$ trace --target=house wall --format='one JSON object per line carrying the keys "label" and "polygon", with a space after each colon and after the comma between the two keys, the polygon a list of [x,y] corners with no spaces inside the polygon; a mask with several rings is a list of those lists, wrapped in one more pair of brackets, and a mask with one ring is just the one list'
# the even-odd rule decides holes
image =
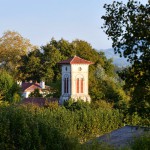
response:
{"label": "house wall", "polygon": [[25,98],[28,98],[30,93],[32,92],[23,92],[22,96]]}
{"label": "house wall", "polygon": [[[23,92],[22,96],[25,98],[28,98],[31,92],[34,92],[35,89],[31,91],[27,91]],[[39,92],[40,94],[44,94],[40,89]]]}

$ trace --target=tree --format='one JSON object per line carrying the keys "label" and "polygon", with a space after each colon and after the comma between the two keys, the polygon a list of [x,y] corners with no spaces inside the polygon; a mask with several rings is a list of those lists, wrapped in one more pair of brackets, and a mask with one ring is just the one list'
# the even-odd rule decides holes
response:
{"label": "tree", "polygon": [[38,49],[36,50],[35,50],[29,53],[28,55],[22,56],[22,64],[19,68],[18,77],[20,80],[32,80],[40,82],[42,77],[44,76],[44,70],[42,60],[41,58],[42,54]]}
{"label": "tree", "polygon": [[0,100],[12,102],[17,102],[19,101],[21,97],[20,96],[20,90],[16,83],[15,84],[14,80],[11,75],[9,75],[7,71],[3,70],[0,70]]}
{"label": "tree", "polygon": [[[119,53],[121,57],[123,56],[127,58],[131,63],[131,67],[129,67],[129,71],[125,78],[126,78],[126,85],[131,88],[133,89],[133,100],[131,101],[131,105],[134,110],[139,112],[142,116],[143,113],[143,115],[149,112],[150,108],[149,98],[147,95],[147,87],[149,87],[150,83],[150,28],[150,1],[148,4],[144,5],[134,0],[130,0],[126,3],[128,4],[123,4],[123,2],[117,2],[115,1],[111,4],[105,4],[104,7],[106,10],[106,15],[101,17],[104,19],[104,23],[103,27],[104,31],[108,36],[108,37],[112,39],[112,44],[115,53]],[[139,90],[140,91],[142,91],[142,96],[138,97]],[[141,104],[142,107],[137,107]]]}
{"label": "tree", "polygon": [[39,89],[35,89],[34,91],[29,94],[29,97],[42,97],[44,96],[40,93]]}
{"label": "tree", "polygon": [[8,32],[4,32],[3,36],[0,39],[0,63],[2,63],[1,66],[2,66],[13,74],[17,72],[17,68],[20,64],[21,57],[28,54],[31,51],[35,49],[35,46],[32,45],[29,40],[24,38],[17,32],[11,31],[6,31]]}
{"label": "tree", "polygon": [[[79,56],[84,59],[90,60],[91,61],[95,63],[89,67],[89,92],[93,101],[102,99],[111,102],[115,102],[120,100],[119,96],[120,97],[122,97],[118,91],[118,89],[116,93],[115,88],[115,87],[119,87],[122,91],[122,87],[117,85],[120,83],[111,80],[116,79],[116,75],[114,71],[114,67],[111,59],[107,59],[103,52],[97,52],[88,42],[81,40],[75,40],[71,42],[69,42],[63,39],[56,41],[53,37],[50,42],[47,44],[41,47],[41,50],[36,50],[32,52],[27,56],[26,55],[23,59],[23,64],[20,69],[22,73],[20,73],[24,79],[25,80],[37,80],[37,81],[41,80],[40,78],[44,79],[45,80],[47,85],[51,85],[49,86],[56,92],[47,96],[59,97],[61,92],[61,71],[59,66],[57,63],[62,60],[67,59],[75,55]],[[96,75],[97,69],[99,69],[100,71],[99,65],[101,66],[105,73],[108,80],[104,81]],[[106,90],[109,86],[109,92]],[[113,94],[112,95],[108,93],[110,92]],[[117,97],[117,100],[113,99]],[[115,84],[116,86],[113,85]]]}

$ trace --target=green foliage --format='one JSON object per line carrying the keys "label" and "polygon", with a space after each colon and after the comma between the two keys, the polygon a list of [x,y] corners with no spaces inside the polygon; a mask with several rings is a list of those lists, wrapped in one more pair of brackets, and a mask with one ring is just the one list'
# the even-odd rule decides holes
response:
{"label": "green foliage", "polygon": [[90,143],[86,143],[82,145],[79,149],[80,150],[80,149],[83,150],[115,150],[113,146],[109,145],[106,143],[99,142],[96,140],[91,141]]}
{"label": "green foliage", "polygon": [[88,106],[88,109],[82,108],[77,111],[71,111],[62,107],[52,107],[56,104],[50,104],[48,108],[41,108],[30,105],[24,106],[0,106],[0,149],[72,149],[77,147],[79,143],[77,141],[83,142],[98,135],[101,135],[112,130],[122,126],[122,115],[118,111],[114,110],[95,109],[90,109]]}
{"label": "green foliage", "polygon": [[[53,91],[51,95],[51,96],[55,98],[59,98],[61,94],[61,80],[60,79],[54,82],[50,82],[49,84],[51,88],[52,92]],[[52,91],[52,89],[53,89],[53,90]]]}
{"label": "green foliage", "polygon": [[39,89],[35,89],[34,91],[29,94],[29,97],[42,97],[44,96],[40,93]]}
{"label": "green foliage", "polygon": [[29,40],[22,37],[18,32],[10,31],[6,31],[0,39],[0,63],[2,63],[0,67],[2,67],[4,68],[10,73],[14,76],[16,76],[18,71],[18,66],[22,65],[21,64],[21,57],[25,55],[30,51],[34,50],[35,48],[36,47],[32,45]]}
{"label": "green foliage", "polygon": [[[44,112],[40,114],[36,114],[30,110],[23,107],[17,109],[13,107],[12,107],[8,109],[6,108],[1,108],[1,112],[0,121],[1,119],[0,128],[0,149],[22,149],[26,150],[33,149],[67,149],[72,148],[74,147],[76,142],[72,139],[67,138],[60,130],[50,126],[49,122],[40,116],[44,114]],[[7,109],[7,114],[6,112]]]}
{"label": "green foliage", "polygon": [[[26,74],[23,77],[28,80],[30,79],[40,81],[38,80],[44,79],[48,85],[49,85],[53,88],[55,92],[51,95],[48,96],[59,97],[60,97],[61,91],[61,72],[60,67],[56,64],[60,61],[66,59],[75,55],[75,54],[83,58],[91,61],[95,63],[94,64],[90,66],[89,77],[89,92],[91,96],[92,100],[98,100],[102,99],[107,101],[114,102],[119,101],[122,93],[124,93],[123,92],[120,85],[118,89],[122,92],[115,92],[115,88],[120,84],[117,80],[117,76],[114,71],[114,67],[111,59],[108,60],[105,56],[103,52],[98,52],[94,49],[92,47],[89,43],[86,42],[81,40],[77,40],[70,42],[67,41],[63,39],[56,41],[55,39],[51,39],[51,41],[47,44],[46,45],[41,47],[41,51],[39,50],[31,52],[28,56],[26,56],[24,63],[21,70],[22,74]],[[99,77],[102,76],[102,70],[103,72],[104,78]],[[116,96],[111,96],[111,94],[109,93],[111,93]],[[35,63],[34,60],[39,60]],[[106,90],[109,89],[111,90]]]}
{"label": "green foliage", "polygon": [[43,75],[44,73],[44,69],[41,57],[42,55],[42,54],[38,49],[36,50],[35,50],[31,52],[27,55],[22,56],[22,63],[20,67],[19,66],[18,76],[17,78],[21,80],[34,80],[40,82],[42,77],[45,75]]}
{"label": "green foliage", "polygon": [[126,146],[123,148],[121,149],[124,150],[149,150],[150,148],[150,143],[149,145],[150,141],[150,133],[143,135],[142,136],[137,138],[136,136],[133,141],[134,142],[130,142],[128,146]]}
{"label": "green foliage", "polygon": [[65,103],[63,104],[65,108],[71,110],[69,111],[74,111],[79,110],[88,109],[86,110],[90,109],[90,105],[89,102],[83,102],[83,100],[77,99],[79,100],[75,101],[72,99],[68,100],[63,102]]}
{"label": "green foliage", "polygon": [[44,107],[47,108],[49,108],[51,110],[56,110],[60,107],[59,106],[58,102],[54,101],[55,102],[49,102],[46,100]]}
{"label": "green foliage", "polygon": [[[58,106],[58,103],[50,103],[45,107],[40,107],[32,105],[21,105],[19,106],[15,105],[11,105],[0,103],[0,149],[36,149],[44,150],[55,149],[78,149],[96,149],[100,148],[105,149],[114,149],[102,143],[101,144],[93,142],[89,144],[83,143],[90,139],[102,135],[120,127],[123,126],[123,122],[124,118],[123,114],[118,111],[114,109],[98,107],[94,107],[89,104],[83,107],[80,101],[78,103],[70,101],[68,104],[69,108],[62,107]],[[128,125],[130,121],[131,122],[137,124],[141,124],[135,120],[138,118],[135,113],[135,116],[132,116],[132,120],[128,119]]]}
{"label": "green foliage", "polygon": [[148,126],[149,128],[150,124],[150,118],[149,117],[147,118],[143,118],[140,116],[139,116],[137,112],[134,112],[132,115],[126,114],[124,119],[124,123],[128,125],[131,125],[136,126],[134,125],[143,126]]}
{"label": "green foliage", "polygon": [[96,101],[92,103],[91,102],[91,107],[94,109],[100,108],[107,109],[112,109],[113,108],[113,104],[107,102],[103,100],[98,100],[100,101]]}
{"label": "green foliage", "polygon": [[145,135],[139,138],[135,138],[134,142],[130,145],[131,149],[134,150],[146,150],[150,149],[150,134],[146,134],[148,135]]}
{"label": "green foliage", "polygon": [[111,4],[105,4],[104,7],[106,10],[106,15],[101,17],[104,19],[104,24],[102,28],[103,28],[105,33],[112,39],[112,45],[114,49],[115,53],[119,53],[120,55],[125,57],[131,62],[131,66],[123,73],[125,81],[126,86],[131,88],[132,94],[131,92],[132,98],[131,107],[132,113],[136,111],[141,115],[141,116],[146,117],[146,115],[150,113],[149,111],[150,109],[149,92],[150,78],[150,62],[149,64],[150,56],[150,39],[149,41],[150,33],[150,21],[149,16],[150,8],[149,1],[148,3],[144,5],[139,2],[135,0],[129,0],[125,5],[123,2],[119,2],[115,1]]}
{"label": "green foliage", "polygon": [[95,96],[94,94],[97,94],[97,98],[99,98],[96,100],[100,99],[98,100],[102,99],[108,102],[113,103],[114,103],[114,107],[117,108],[121,108],[121,102],[127,103],[129,101],[129,97],[126,95],[125,90],[124,92],[120,83],[120,81],[117,75],[113,77],[112,77],[107,74],[106,73],[104,68],[100,65],[98,65],[96,69],[95,76],[97,80],[96,81],[100,84],[98,85],[102,88],[98,89],[101,90],[97,93],[97,92],[93,94],[94,89],[95,90],[97,90],[93,87],[94,88],[90,91],[92,91],[90,94]]}
{"label": "green foliage", "polygon": [[1,71],[0,69],[0,92],[1,100],[11,102],[20,101],[21,97],[20,96],[20,90],[16,83],[14,81],[12,76],[11,75],[10,76],[8,72],[2,69]]}

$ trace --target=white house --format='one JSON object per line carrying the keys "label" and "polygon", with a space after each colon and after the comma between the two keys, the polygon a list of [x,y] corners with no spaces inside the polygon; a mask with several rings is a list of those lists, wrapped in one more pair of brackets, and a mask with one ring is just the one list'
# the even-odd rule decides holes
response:
{"label": "white house", "polygon": [[35,89],[39,89],[39,92],[43,95],[49,94],[49,90],[48,92],[49,86],[46,86],[44,81],[41,81],[40,83],[29,81],[31,82],[24,82],[18,81],[17,84],[20,85],[22,91],[22,95],[24,98],[28,98],[31,92],[34,92]]}
{"label": "white house", "polygon": [[80,99],[81,99],[86,102],[86,101],[90,102],[91,100],[91,99],[88,93],[88,69],[90,64],[94,64],[92,62],[88,61],[77,56],[75,56],[73,57],[68,59],[60,62],[57,64],[60,64],[62,69],[62,88],[60,100],[60,104],[61,104],[66,100],[70,99],[71,98],[75,100]]}

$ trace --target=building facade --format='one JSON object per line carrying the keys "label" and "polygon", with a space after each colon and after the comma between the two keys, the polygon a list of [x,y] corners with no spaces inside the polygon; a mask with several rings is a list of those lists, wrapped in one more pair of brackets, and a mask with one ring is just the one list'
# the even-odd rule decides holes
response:
{"label": "building facade", "polygon": [[26,82],[18,81],[17,84],[21,87],[22,97],[24,98],[28,98],[31,93],[34,92],[35,89],[39,89],[39,93],[43,95],[44,96],[48,94],[49,94],[49,86],[45,85],[45,83],[46,82],[42,81],[40,83],[29,81],[31,82]]}
{"label": "building facade", "polygon": [[89,65],[94,63],[91,62],[76,56],[73,57],[68,59],[60,62],[57,64],[60,64],[62,69],[62,88],[60,100],[60,104],[61,104],[65,101],[71,98],[75,100],[81,99],[82,100],[86,102],[86,101],[90,102],[91,100],[91,99],[88,93],[88,75]]}

